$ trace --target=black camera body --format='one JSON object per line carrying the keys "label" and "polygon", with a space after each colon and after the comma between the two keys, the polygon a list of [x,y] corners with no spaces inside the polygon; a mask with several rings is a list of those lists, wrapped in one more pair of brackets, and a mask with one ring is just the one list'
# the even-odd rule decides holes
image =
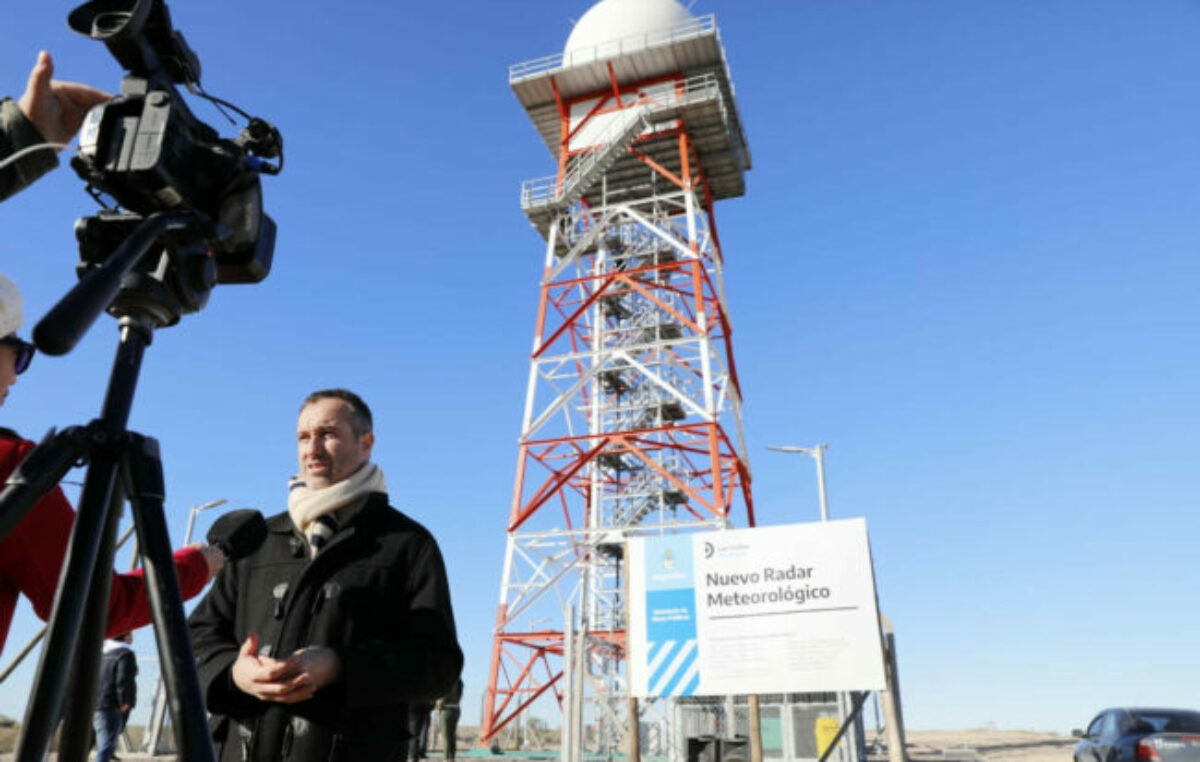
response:
{"label": "black camera body", "polygon": [[89,111],[80,133],[80,151],[70,164],[88,184],[112,196],[126,209],[144,215],[167,209],[187,209],[197,211],[213,224],[211,238],[219,283],[251,283],[263,280],[269,273],[273,256],[275,224],[261,209],[261,187],[258,172],[248,166],[252,156],[236,142],[223,139],[210,127],[196,119],[174,89],[142,91],[145,80],[126,78],[120,96]]}
{"label": "black camera body", "polygon": [[[237,140],[224,139],[212,127],[195,117],[175,85],[199,86],[199,60],[172,26],[164,0],[92,0],[73,10],[67,21],[76,32],[103,41],[129,74],[123,79],[120,95],[88,112],[80,133],[80,151],[70,164],[92,189],[108,194],[130,215],[140,218],[162,211],[194,212],[196,222],[185,235],[190,256],[208,256],[213,264],[195,263],[181,265],[187,272],[173,276],[194,291],[205,291],[217,283],[254,283],[268,276],[274,252],[275,224],[263,211],[260,174],[279,171],[267,161],[280,156],[282,147],[278,132],[264,121],[253,119]],[[81,268],[100,264],[104,248],[86,244],[81,234],[81,250],[89,249]],[[184,312],[198,311],[205,300],[184,294],[179,301]],[[156,262],[144,262],[139,269],[150,272],[160,268]],[[93,232],[94,239],[106,242],[112,234]],[[113,223],[113,230],[128,227],[128,222]]]}

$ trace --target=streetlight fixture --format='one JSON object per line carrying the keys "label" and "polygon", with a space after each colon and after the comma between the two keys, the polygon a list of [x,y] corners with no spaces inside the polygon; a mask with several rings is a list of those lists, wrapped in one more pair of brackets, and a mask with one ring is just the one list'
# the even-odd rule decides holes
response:
{"label": "streetlight fixture", "polygon": [[821,520],[829,521],[824,466],[824,454],[828,447],[827,443],[821,443],[811,447],[789,446],[777,446],[767,445],[765,449],[783,452],[805,454],[810,456],[816,461]]}
{"label": "streetlight fixture", "polygon": [[222,498],[202,504],[194,506],[190,509],[188,523],[185,534],[184,541],[185,546],[190,544],[196,518],[199,512],[221,506],[229,501],[226,499]]}

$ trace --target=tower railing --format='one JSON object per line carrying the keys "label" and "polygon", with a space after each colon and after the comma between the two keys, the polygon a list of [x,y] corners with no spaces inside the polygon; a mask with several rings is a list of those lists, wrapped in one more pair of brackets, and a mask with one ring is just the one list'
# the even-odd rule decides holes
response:
{"label": "tower railing", "polygon": [[632,35],[583,48],[575,49],[569,54],[560,53],[510,65],[509,70],[509,82],[513,83],[525,78],[537,76],[553,71],[577,65],[612,59],[636,51],[717,33],[715,14],[708,14],[690,20],[670,29]]}

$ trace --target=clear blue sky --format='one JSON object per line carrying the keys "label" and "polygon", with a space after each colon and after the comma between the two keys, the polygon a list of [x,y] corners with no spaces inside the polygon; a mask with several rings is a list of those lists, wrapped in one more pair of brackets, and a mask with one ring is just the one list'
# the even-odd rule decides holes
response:
{"label": "clear blue sky", "polygon": [[[1196,296],[1200,281],[1200,6],[1191,0],[890,0],[698,0],[694,13],[717,13],[754,159],[746,196],[717,206],[760,525],[817,518],[811,462],[763,450],[764,444],[829,442],[828,474],[832,515],[868,517],[882,608],[896,624],[906,717],[911,728],[998,727],[1070,730],[1105,705],[1130,702],[1197,706],[1199,617],[1187,595],[1197,584],[1200,418]],[[591,0],[424,3],[209,2],[171,4],[175,22],[201,57],[206,88],[276,122],[288,141],[286,173],[266,182],[266,202],[280,229],[273,273],[262,285],[220,287],[204,312],[158,334],[146,362],[131,424],[163,442],[172,529],[181,540],[188,506],[219,497],[274,513],[282,508],[298,402],[313,388],[342,384],[360,391],[376,411],[379,461],[398,504],[436,532],[446,553],[466,659],[466,722],[475,722],[487,669],[543,245],[518,208],[518,181],[551,173],[553,162],[507,85],[507,64],[557,52]],[[35,317],[74,281],[73,219],[94,209],[70,170],[64,167],[0,209],[0,268],[20,284]],[[114,322],[104,317],[72,355],[38,359],[0,412],[0,422],[36,438],[48,427],[86,421],[97,413],[115,342]],[[40,46],[53,50],[61,75],[116,89],[121,73],[102,45],[74,36],[64,25],[71,3],[13,3],[0,30],[0,91],[17,94]],[[21,717],[31,668],[0,685],[0,713]],[[23,606],[1,662],[7,663],[38,623]]]}

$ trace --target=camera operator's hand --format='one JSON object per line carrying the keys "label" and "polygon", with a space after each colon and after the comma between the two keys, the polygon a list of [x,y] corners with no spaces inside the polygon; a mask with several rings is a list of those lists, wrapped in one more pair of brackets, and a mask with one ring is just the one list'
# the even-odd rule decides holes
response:
{"label": "camera operator's hand", "polygon": [[111,99],[110,94],[81,83],[53,80],[53,61],[47,51],[41,51],[28,79],[26,90],[17,103],[26,116],[38,129],[48,143],[67,144],[78,131],[85,115],[92,107]]}
{"label": "camera operator's hand", "polygon": [[232,679],[240,690],[262,701],[282,703],[294,703],[311,699],[316,689],[309,675],[303,672],[298,673],[292,657],[285,661],[258,655],[259,639],[257,633],[251,633],[243,644],[232,667]]}

